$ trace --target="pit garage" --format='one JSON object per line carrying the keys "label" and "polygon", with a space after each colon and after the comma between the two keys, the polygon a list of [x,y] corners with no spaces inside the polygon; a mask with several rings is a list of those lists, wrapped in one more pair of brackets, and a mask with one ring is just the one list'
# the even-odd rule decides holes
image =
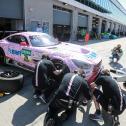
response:
{"label": "pit garage", "polygon": [[52,8],[54,8],[53,11],[53,31],[54,37],[58,38],[58,40],[63,41],[68,41],[70,37],[71,25],[71,23],[72,11],[67,9],[55,6]]}
{"label": "pit garage", "polygon": [[[23,30],[23,1],[21,0],[11,0],[11,3],[10,1],[6,0],[1,0],[0,3],[0,39],[8,35],[17,31],[17,30],[21,31],[19,30]],[[6,3],[10,2],[9,4]]]}
{"label": "pit garage", "polygon": [[80,13],[78,15],[78,24],[77,35],[77,39],[84,39],[84,36],[87,30],[88,22],[88,16]]}

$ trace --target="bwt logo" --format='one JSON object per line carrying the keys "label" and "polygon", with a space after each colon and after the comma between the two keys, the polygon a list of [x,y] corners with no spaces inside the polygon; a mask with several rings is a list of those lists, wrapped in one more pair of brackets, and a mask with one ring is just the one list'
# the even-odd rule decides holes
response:
{"label": "bwt logo", "polygon": [[16,55],[21,55],[21,51],[8,48],[8,52],[11,54]]}

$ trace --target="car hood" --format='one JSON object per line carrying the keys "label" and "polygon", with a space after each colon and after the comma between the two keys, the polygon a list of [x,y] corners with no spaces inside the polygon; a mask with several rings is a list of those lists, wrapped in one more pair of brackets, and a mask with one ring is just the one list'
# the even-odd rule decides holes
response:
{"label": "car hood", "polygon": [[64,43],[61,43],[55,46],[47,47],[46,48],[49,52],[50,53],[54,56],[57,56],[65,58],[76,59],[82,61],[84,61],[85,63],[85,61],[91,64],[96,64],[100,62],[101,60],[101,58],[91,49],[87,48],[87,47],[74,44],[68,43],[62,42]]}

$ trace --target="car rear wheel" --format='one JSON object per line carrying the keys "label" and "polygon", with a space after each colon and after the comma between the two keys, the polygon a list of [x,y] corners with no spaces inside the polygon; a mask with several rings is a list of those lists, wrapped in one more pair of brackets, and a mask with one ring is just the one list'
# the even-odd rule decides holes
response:
{"label": "car rear wheel", "polygon": [[4,51],[0,48],[0,65],[5,65],[6,64],[6,60]]}
{"label": "car rear wheel", "polygon": [[19,90],[23,87],[23,75],[18,72],[14,71],[5,71],[1,73],[0,74],[0,91],[9,93],[13,93]]}

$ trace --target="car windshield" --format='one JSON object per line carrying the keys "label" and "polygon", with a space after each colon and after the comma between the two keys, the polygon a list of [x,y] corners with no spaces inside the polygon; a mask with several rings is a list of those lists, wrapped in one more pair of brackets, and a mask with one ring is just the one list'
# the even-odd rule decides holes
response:
{"label": "car windshield", "polygon": [[56,39],[51,36],[47,35],[43,34],[45,35],[37,35],[29,36],[30,41],[32,45],[32,46],[36,47],[40,47],[51,46],[59,44],[59,43]]}

